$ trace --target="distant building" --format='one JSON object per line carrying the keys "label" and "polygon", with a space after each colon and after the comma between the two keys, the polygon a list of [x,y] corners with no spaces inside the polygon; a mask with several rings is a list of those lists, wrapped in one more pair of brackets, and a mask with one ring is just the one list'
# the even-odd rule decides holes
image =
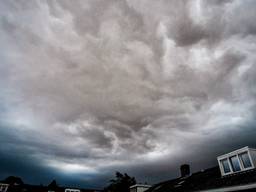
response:
{"label": "distant building", "polygon": [[143,192],[147,190],[151,187],[150,185],[136,184],[130,187],[130,192]]}
{"label": "distant building", "polygon": [[224,192],[233,191],[231,192],[239,191],[243,192],[248,191],[256,192],[256,149],[245,147],[217,157],[218,162],[219,166],[204,170],[196,173],[190,174],[189,167],[190,166],[184,165],[181,166],[181,177],[175,179],[162,182],[151,187],[145,192]]}
{"label": "distant building", "polygon": [[81,192],[81,190],[79,189],[65,189],[65,192]]}

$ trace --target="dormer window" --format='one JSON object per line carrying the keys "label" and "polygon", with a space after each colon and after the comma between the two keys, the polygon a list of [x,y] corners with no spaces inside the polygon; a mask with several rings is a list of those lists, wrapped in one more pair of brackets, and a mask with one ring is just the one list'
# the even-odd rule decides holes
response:
{"label": "dormer window", "polygon": [[219,166],[221,171],[222,176],[223,176],[239,172],[244,171],[255,168],[256,160],[256,150],[246,147],[243,148],[218,157]]}

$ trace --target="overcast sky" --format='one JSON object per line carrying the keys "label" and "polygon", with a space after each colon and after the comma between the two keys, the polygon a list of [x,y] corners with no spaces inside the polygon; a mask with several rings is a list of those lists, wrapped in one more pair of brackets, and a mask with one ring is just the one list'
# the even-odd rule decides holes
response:
{"label": "overcast sky", "polygon": [[0,180],[11,175],[21,176],[26,183],[47,184],[54,178],[62,185],[74,185],[88,187],[103,187],[117,170],[136,177],[139,182],[154,183],[179,176],[179,164],[189,163],[194,172],[217,164],[216,156],[247,145],[256,147],[256,21],[256,0],[99,0],[15,0],[0,0],[0,162]]}

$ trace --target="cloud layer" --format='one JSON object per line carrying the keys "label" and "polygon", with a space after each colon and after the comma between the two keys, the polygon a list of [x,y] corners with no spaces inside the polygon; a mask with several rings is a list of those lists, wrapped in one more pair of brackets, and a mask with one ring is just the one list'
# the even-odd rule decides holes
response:
{"label": "cloud layer", "polygon": [[[256,3],[252,0],[239,1],[199,0],[192,1],[148,0],[130,0],[60,1],[48,1],[0,1],[0,8],[0,122],[1,144],[0,151],[3,158],[16,159],[17,164],[24,158],[23,162],[36,164],[36,170],[47,171],[53,175],[65,175],[66,179],[74,177],[102,186],[108,175],[115,170],[124,170],[136,176],[142,181],[155,181],[174,176],[179,164],[185,162],[195,163],[195,170],[214,163],[216,154],[247,144],[255,145],[255,120],[256,45]],[[2,175],[15,174],[15,161]],[[202,157],[202,153],[208,154],[208,158]],[[23,170],[19,174],[27,176]]]}

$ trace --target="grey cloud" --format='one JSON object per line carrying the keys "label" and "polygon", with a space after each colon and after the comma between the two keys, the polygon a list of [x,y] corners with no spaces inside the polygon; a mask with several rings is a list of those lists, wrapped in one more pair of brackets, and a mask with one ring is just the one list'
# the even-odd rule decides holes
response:
{"label": "grey cloud", "polygon": [[[230,131],[236,137],[245,130],[254,134],[252,121],[255,113],[255,52],[254,1],[182,1],[136,1],[132,0],[122,1],[113,0],[109,1],[95,0],[97,1],[22,1],[0,1],[0,8],[0,45],[2,50],[0,54],[1,92],[0,114],[2,139],[7,149],[2,147],[0,152],[4,154],[10,149],[26,156],[28,162],[38,162],[38,170],[49,169],[58,175],[75,175],[79,178],[85,173],[93,178],[105,179],[107,174],[118,169],[130,171],[141,179],[152,172],[154,182],[168,176],[169,171],[164,172],[166,167],[174,171],[183,158],[191,158],[190,163],[199,162],[196,157],[202,152],[199,148],[203,146],[209,147],[212,151],[207,158],[201,158],[202,164],[209,166],[213,164],[212,158],[219,153],[239,145],[246,144],[248,135],[244,134],[238,142],[224,140]],[[251,136],[247,142],[255,144]],[[150,166],[152,171],[146,171]],[[161,173],[163,177],[156,177]]]}

